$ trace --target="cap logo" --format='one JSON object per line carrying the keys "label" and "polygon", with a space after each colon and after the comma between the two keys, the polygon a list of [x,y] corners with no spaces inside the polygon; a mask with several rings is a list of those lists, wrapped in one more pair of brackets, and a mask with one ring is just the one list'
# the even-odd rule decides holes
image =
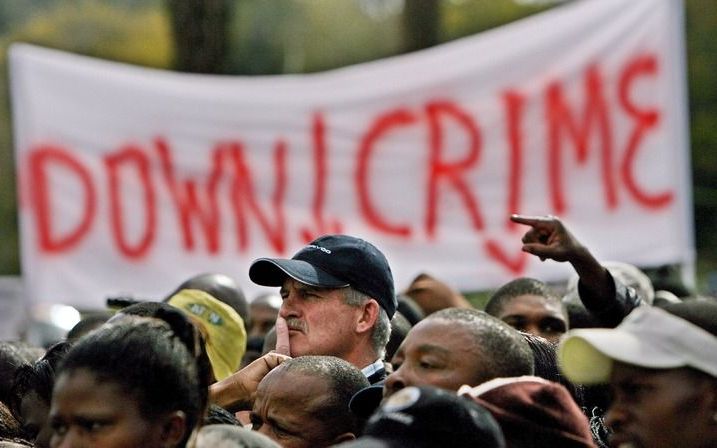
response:
{"label": "cap logo", "polygon": [[331,254],[332,252],[332,251],[328,249],[317,245],[311,244],[310,244],[305,247],[310,248],[318,249],[327,254]]}
{"label": "cap logo", "polygon": [[405,426],[411,426],[414,420],[413,416],[404,413],[398,412],[392,412],[390,413],[384,414],[380,417],[383,419],[387,419],[396,421],[401,424]]}
{"label": "cap logo", "polygon": [[216,326],[220,326],[223,325],[223,321],[222,317],[215,312],[209,309],[205,306],[200,304],[195,303],[191,303],[186,306],[187,311],[188,311],[195,315],[203,318],[210,323]]}
{"label": "cap logo", "polygon": [[420,389],[414,387],[410,387],[401,390],[390,397],[383,406],[383,411],[389,413],[403,410],[413,405],[419,400],[421,393]]}

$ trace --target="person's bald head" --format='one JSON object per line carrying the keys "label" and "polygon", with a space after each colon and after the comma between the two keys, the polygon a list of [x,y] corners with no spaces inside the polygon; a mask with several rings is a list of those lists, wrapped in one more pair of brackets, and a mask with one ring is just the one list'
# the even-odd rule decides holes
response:
{"label": "person's bald head", "polygon": [[252,427],[284,446],[299,447],[314,447],[329,446],[338,442],[354,438],[360,431],[360,420],[350,412],[348,405],[351,398],[358,391],[369,386],[368,381],[358,368],[345,361],[335,357],[321,356],[302,356],[284,362],[262,379],[257,389],[256,398],[251,415]]}
{"label": "person's bald head", "polygon": [[428,318],[463,327],[472,335],[477,345],[481,350],[484,356],[483,362],[490,368],[489,373],[495,377],[519,376],[533,373],[532,353],[527,343],[519,332],[484,312],[475,309],[449,308],[435,313]]}

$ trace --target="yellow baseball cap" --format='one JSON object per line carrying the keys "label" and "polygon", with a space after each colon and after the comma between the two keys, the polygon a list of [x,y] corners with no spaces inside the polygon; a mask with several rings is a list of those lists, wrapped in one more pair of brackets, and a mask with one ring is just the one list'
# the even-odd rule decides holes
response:
{"label": "yellow baseball cap", "polygon": [[246,350],[246,331],[242,318],[234,309],[205,292],[193,289],[183,289],[169,299],[168,303],[186,312],[198,326],[205,340],[206,351],[215,377],[217,381],[225,379],[238,369],[242,358]]}

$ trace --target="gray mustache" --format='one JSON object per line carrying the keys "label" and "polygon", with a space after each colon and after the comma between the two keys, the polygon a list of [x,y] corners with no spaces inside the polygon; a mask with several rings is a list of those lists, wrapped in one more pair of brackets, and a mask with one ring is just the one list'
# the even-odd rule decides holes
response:
{"label": "gray mustache", "polygon": [[291,330],[295,330],[304,332],[306,329],[305,323],[301,320],[297,318],[290,318],[286,320],[287,323],[287,327]]}

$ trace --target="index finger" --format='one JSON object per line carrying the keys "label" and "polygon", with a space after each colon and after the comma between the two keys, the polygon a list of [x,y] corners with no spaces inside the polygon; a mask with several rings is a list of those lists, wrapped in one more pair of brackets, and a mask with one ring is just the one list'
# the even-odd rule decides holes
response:
{"label": "index finger", "polygon": [[285,355],[290,356],[290,348],[289,333],[287,324],[285,318],[278,316],[275,324],[276,336],[276,345],[275,352]]}
{"label": "index finger", "polygon": [[292,359],[291,357],[277,352],[273,351],[266,354],[262,357],[267,367],[271,370],[278,366],[282,363],[287,360]]}
{"label": "index finger", "polygon": [[510,216],[511,221],[521,224],[523,224],[531,226],[535,226],[543,223],[547,223],[555,221],[556,219],[554,216],[550,215],[537,216],[525,215],[514,214]]}

